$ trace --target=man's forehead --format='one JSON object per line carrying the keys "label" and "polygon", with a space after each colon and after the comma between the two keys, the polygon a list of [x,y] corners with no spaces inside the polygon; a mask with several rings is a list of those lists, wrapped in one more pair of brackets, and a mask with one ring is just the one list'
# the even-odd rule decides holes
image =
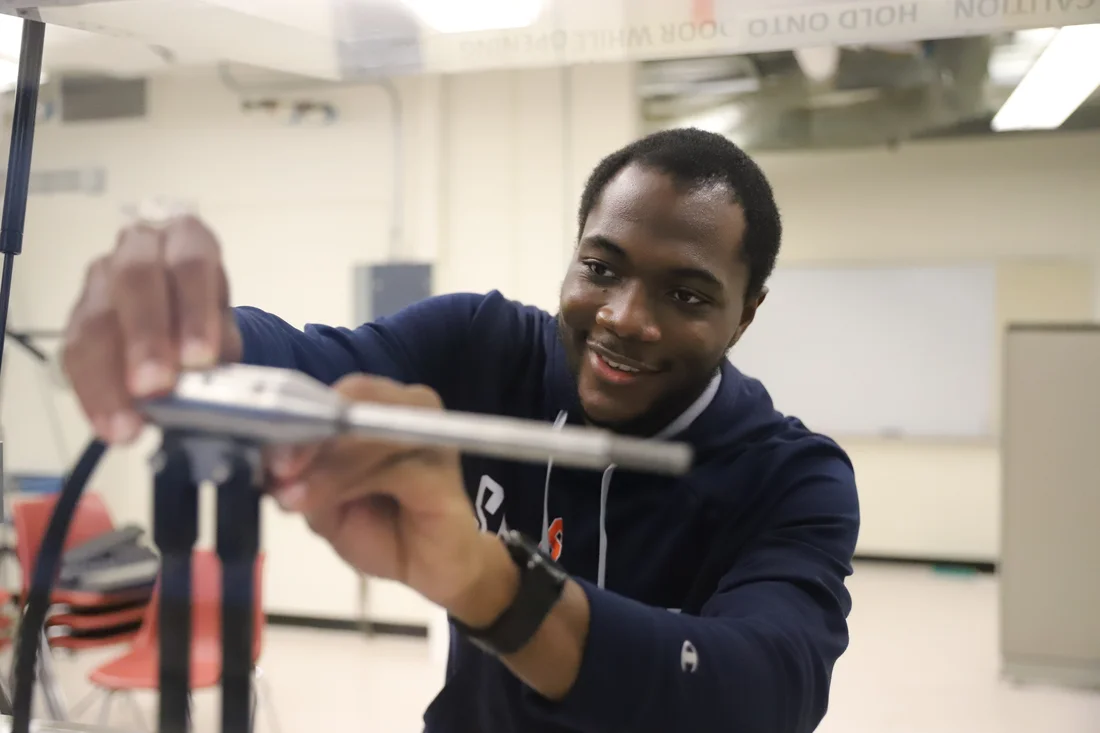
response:
{"label": "man's forehead", "polygon": [[729,187],[720,182],[689,188],[679,184],[668,174],[637,166],[628,166],[608,183],[587,220],[584,235],[598,234],[614,238],[623,236],[640,226],[657,237],[690,242],[711,243],[722,242],[730,251],[738,248],[745,229],[744,216]]}

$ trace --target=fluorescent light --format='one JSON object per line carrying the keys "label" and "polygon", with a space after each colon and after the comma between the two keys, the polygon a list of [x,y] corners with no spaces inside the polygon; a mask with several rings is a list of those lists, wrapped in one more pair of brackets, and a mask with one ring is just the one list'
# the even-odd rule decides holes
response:
{"label": "fluorescent light", "polygon": [[543,0],[404,0],[405,4],[427,25],[439,33],[455,33],[522,28],[532,25],[542,12]]}
{"label": "fluorescent light", "polygon": [[989,81],[994,85],[1015,87],[1022,80],[1046,47],[1058,32],[1059,28],[1024,29],[1014,33],[1010,42],[995,46],[992,51],[988,65]]}
{"label": "fluorescent light", "polygon": [[1055,36],[992,120],[992,129],[996,131],[1020,130],[1057,129],[1100,85],[1100,24],[1065,26]]}

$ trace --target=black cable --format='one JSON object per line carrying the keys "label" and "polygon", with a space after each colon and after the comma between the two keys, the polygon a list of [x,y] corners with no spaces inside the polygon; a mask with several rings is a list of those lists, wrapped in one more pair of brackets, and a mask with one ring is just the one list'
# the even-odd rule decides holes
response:
{"label": "black cable", "polygon": [[29,733],[40,637],[43,630],[55,580],[59,572],[65,542],[74,513],[88,481],[107,447],[101,440],[93,440],[88,444],[73,470],[66,478],[53,511],[38,553],[19,631],[16,649],[12,733]]}

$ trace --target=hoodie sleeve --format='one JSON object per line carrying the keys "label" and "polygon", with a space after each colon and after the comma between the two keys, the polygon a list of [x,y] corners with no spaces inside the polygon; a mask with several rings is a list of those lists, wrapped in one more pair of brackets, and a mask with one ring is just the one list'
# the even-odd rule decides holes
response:
{"label": "hoodie sleeve", "polygon": [[425,384],[441,394],[446,402],[448,393],[453,393],[452,384],[469,343],[472,324],[478,315],[505,302],[497,295],[450,294],[430,298],[408,307],[396,314],[352,329],[311,324],[301,331],[274,315],[252,307],[237,307],[234,314],[243,339],[243,363],[300,370],[328,385],[351,373],[367,373],[386,377],[407,384]]}
{"label": "hoodie sleeve", "polygon": [[779,516],[730,566],[698,617],[647,606],[579,580],[590,602],[590,625],[579,676],[565,699],[550,703],[530,691],[535,706],[552,721],[582,733],[694,731],[736,731],[740,733],[811,733],[826,713],[833,665],[848,645],[847,617],[851,604],[843,579],[850,574],[859,520],[854,478],[847,467],[831,476],[817,474],[801,482],[780,507]]}

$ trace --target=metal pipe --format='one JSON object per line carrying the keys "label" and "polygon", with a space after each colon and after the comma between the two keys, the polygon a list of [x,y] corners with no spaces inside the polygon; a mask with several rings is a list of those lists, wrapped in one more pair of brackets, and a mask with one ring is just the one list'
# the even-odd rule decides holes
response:
{"label": "metal pipe", "polygon": [[[23,23],[11,133],[2,215],[0,219],[0,251],[3,255],[2,273],[0,273],[0,374],[2,368],[14,263],[14,259],[22,250],[32,154],[43,58],[45,23],[24,18]],[[0,472],[0,522],[4,521],[4,477]],[[4,443],[0,442],[1,455]],[[4,462],[0,456],[0,467]]]}
{"label": "metal pipe", "polygon": [[692,450],[689,445],[621,436],[608,431],[572,426],[553,427],[541,422],[461,412],[445,412],[367,403],[349,405],[345,413],[345,430],[361,437],[454,447],[469,453],[508,460],[543,462],[552,459],[555,463],[579,468],[602,469],[613,464],[626,469],[676,475],[686,472],[692,464]]}
{"label": "metal pipe", "polygon": [[233,363],[202,372],[184,372],[171,395],[146,401],[141,405],[147,419],[163,428],[188,434],[237,439],[263,444],[290,444],[322,441],[346,433],[393,442],[452,447],[468,453],[510,460],[544,462],[551,459],[562,465],[601,470],[612,464],[625,469],[674,474],[687,472],[694,456],[690,445],[619,435],[607,430],[568,425],[557,428],[546,422],[468,412],[448,411],[374,403],[349,403],[330,387],[295,370]]}

